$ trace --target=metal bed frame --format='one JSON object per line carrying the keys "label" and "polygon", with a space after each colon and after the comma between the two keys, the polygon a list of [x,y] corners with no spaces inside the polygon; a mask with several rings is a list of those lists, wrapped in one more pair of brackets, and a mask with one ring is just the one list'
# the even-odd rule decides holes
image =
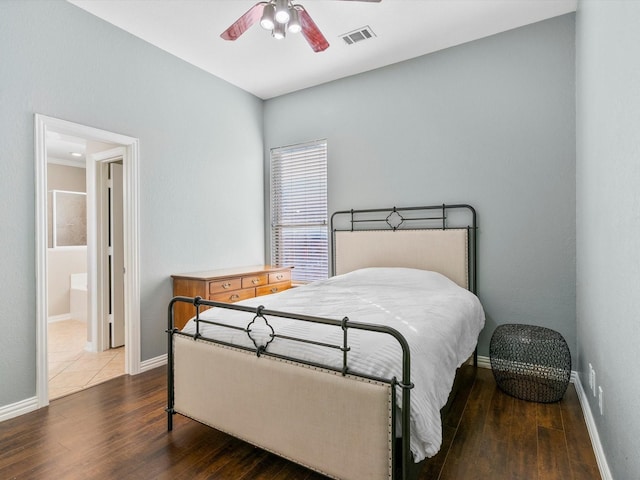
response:
{"label": "metal bed frame", "polygon": [[[411,355],[407,340],[395,329],[387,326],[350,321],[347,316],[339,320],[307,315],[301,315],[267,309],[262,306],[254,307],[210,301],[206,299],[177,296],[170,301],[168,309],[168,374],[167,424],[170,432],[173,427],[173,415],[177,413],[174,408],[174,357],[173,336],[191,337],[194,341],[201,339],[216,344],[255,353],[258,357],[265,356],[337,372],[344,376],[351,375],[391,385],[395,400],[398,387],[402,393],[401,426],[400,466],[397,465],[398,454],[396,444],[396,409],[392,408],[392,478],[406,480],[416,473],[410,447],[410,394],[414,385],[411,381]],[[476,242],[477,218],[475,209],[469,205],[463,204],[447,205],[443,204],[434,206],[336,211],[331,218],[332,237],[331,242],[332,255],[331,269],[335,273],[335,240],[336,232],[344,231],[417,229],[422,230],[441,230],[467,228],[469,255],[467,263],[470,292],[477,293],[477,257]],[[348,355],[350,350],[348,338],[350,329],[370,331],[392,336],[402,348],[402,378],[378,378],[353,371],[349,368]],[[267,317],[277,317],[333,326],[342,330],[342,344],[331,344],[277,334]],[[270,352],[267,347],[276,338],[293,342],[302,342],[342,351],[342,369]],[[254,318],[244,327],[200,319],[201,307],[210,307],[247,312]],[[206,337],[200,333],[200,323],[244,331],[252,342],[254,347],[245,347]],[[185,333],[175,328],[173,309],[175,304],[180,302],[192,304],[196,307],[196,334]],[[464,227],[449,227],[448,212],[466,211],[471,221]],[[252,335],[252,327],[259,319],[268,330],[268,340],[264,343]],[[425,212],[438,212],[436,216],[425,216]],[[474,353],[474,366],[477,366],[477,349]]]}

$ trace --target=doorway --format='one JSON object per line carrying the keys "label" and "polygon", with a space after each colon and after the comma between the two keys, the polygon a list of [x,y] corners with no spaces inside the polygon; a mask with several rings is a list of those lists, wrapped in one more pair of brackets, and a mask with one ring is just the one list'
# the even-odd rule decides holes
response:
{"label": "doorway", "polygon": [[[47,258],[48,328],[48,373],[49,401],[124,374],[125,348],[123,226],[123,149],[115,145],[99,143],[49,130],[47,134],[48,242]],[[97,345],[92,341],[89,311],[93,310],[89,302],[87,283],[87,224],[86,199],[88,188],[90,196],[97,198],[99,240],[97,252],[101,262],[97,273],[103,272],[105,279],[95,298],[103,307],[98,309],[97,328],[104,332],[105,344]],[[97,182],[87,181],[86,161],[95,161],[96,154],[91,152],[97,152],[105,160],[100,162],[101,175]]]}
{"label": "doorway", "polygon": [[[47,276],[49,272],[48,259],[48,214],[51,203],[48,199],[47,152],[48,140],[53,134],[75,137],[86,141],[86,207],[87,211],[86,254],[86,292],[87,312],[85,353],[105,356],[118,350],[117,345],[124,344],[119,350],[121,357],[120,373],[137,374],[140,370],[138,223],[138,143],[137,139],[41,115],[35,115],[36,176],[36,247],[37,389],[38,407],[49,404],[49,371],[48,358],[49,302]],[[104,363],[103,359],[92,363],[97,367]],[[94,377],[95,384],[101,377]],[[118,369],[113,363],[112,370]]]}

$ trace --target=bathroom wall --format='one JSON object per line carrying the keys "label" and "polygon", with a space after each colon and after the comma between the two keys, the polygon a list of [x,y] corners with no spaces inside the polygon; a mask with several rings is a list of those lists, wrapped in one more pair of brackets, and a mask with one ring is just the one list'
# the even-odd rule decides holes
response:
{"label": "bathroom wall", "polygon": [[47,167],[47,177],[49,196],[48,228],[49,248],[47,254],[48,315],[50,321],[66,319],[70,311],[70,275],[74,273],[83,273],[87,271],[87,251],[86,246],[78,247],[72,247],[52,248],[52,228],[51,191],[56,190],[86,192],[86,169],[84,168],[49,163]]}
{"label": "bathroom wall", "polygon": [[49,321],[66,319],[70,311],[70,275],[74,273],[86,273],[87,269],[87,252],[86,247],[66,247],[58,249],[49,249],[47,261],[48,269],[47,275],[48,283],[48,311]]}

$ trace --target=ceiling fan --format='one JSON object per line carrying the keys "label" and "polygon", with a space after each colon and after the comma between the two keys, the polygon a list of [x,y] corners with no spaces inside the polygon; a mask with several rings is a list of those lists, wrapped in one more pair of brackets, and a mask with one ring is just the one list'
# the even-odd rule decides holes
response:
{"label": "ceiling fan", "polygon": [[[321,52],[329,47],[329,43],[303,6],[298,4],[293,4],[292,0],[270,0],[259,2],[252,7],[219,36],[226,40],[234,41],[259,20],[262,27],[272,31],[272,36],[277,39],[284,39],[287,32],[292,33],[301,32],[311,47],[315,52]],[[346,1],[357,1],[378,2],[382,0],[342,0]]]}

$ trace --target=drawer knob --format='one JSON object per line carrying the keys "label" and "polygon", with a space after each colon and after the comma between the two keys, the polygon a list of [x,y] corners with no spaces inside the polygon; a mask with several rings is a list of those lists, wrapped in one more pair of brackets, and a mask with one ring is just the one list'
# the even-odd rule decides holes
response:
{"label": "drawer knob", "polygon": [[273,287],[272,289],[271,287],[271,293],[275,293],[278,292],[278,288],[277,287]]}
{"label": "drawer knob", "polygon": [[239,299],[239,295],[237,294],[233,294],[230,296],[230,300],[237,300]]}
{"label": "drawer knob", "polygon": [[255,285],[259,283],[259,279],[253,279],[251,280],[252,284],[254,284]]}
{"label": "drawer knob", "polygon": [[281,274],[277,274],[276,277],[277,280],[281,280],[283,277],[283,275]]}
{"label": "drawer knob", "polygon": [[222,284],[222,288],[225,289],[227,289],[231,287],[231,284],[227,282],[226,282]]}

